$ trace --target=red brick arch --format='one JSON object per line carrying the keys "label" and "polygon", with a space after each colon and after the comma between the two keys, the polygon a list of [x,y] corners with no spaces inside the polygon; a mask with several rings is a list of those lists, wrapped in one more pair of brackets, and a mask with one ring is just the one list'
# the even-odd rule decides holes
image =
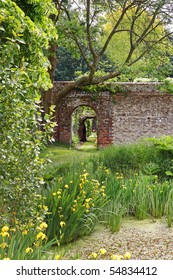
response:
{"label": "red brick arch", "polygon": [[99,147],[103,147],[108,145],[112,143],[111,138],[111,110],[109,110],[110,104],[110,97],[109,92],[100,93],[96,96],[93,96],[93,93],[85,92],[80,90],[76,90],[71,92],[68,96],[63,99],[59,107],[57,103],[57,110],[56,115],[57,125],[55,135],[56,140],[64,143],[71,144],[72,135],[71,130],[71,120],[73,112],[80,106],[87,106],[91,108],[95,111],[97,119],[97,143]]}

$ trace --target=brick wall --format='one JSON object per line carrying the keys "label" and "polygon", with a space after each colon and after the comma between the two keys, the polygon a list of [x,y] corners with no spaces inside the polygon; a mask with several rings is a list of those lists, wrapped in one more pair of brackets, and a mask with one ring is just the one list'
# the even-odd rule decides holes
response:
{"label": "brick wall", "polygon": [[91,92],[85,92],[81,90],[72,91],[68,96],[64,98],[60,106],[58,106],[57,101],[58,92],[67,82],[55,82],[52,95],[46,98],[47,102],[57,105],[56,115],[57,125],[55,135],[56,140],[70,144],[71,142],[71,118],[74,111],[77,107],[85,105],[90,107],[96,112],[98,128],[97,134],[98,146],[103,147],[109,144],[129,143],[136,141],[141,138],[150,137],[155,137],[163,135],[173,135],[173,96],[158,92],[157,88],[158,84],[156,83],[117,83],[120,89],[121,86],[121,92],[110,93],[109,91],[101,92],[96,94]]}

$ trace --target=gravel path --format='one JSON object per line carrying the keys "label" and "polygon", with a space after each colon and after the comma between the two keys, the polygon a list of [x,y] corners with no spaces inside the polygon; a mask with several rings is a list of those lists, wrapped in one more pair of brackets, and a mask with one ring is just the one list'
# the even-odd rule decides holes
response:
{"label": "gravel path", "polygon": [[131,220],[127,220],[123,222],[123,223],[119,232],[117,233],[111,233],[110,230],[102,227],[97,230],[89,236],[75,242],[72,245],[64,257],[64,259],[70,259],[79,258],[84,260],[89,259],[90,254],[94,252],[98,253],[101,248],[105,248],[107,252],[103,259],[110,259],[111,254],[123,254],[127,251],[131,253],[131,259],[136,260],[173,260],[173,227],[169,229],[164,221],[158,221],[154,223],[150,221],[146,220],[142,221]]}

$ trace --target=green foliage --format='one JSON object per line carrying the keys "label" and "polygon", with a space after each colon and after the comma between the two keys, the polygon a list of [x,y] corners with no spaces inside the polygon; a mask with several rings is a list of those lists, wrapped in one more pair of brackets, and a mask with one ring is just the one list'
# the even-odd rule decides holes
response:
{"label": "green foliage", "polygon": [[120,85],[116,84],[110,84],[109,83],[105,84],[93,85],[81,87],[81,89],[89,92],[95,93],[95,94],[100,92],[109,91],[111,93],[127,93],[127,90]]}
{"label": "green foliage", "polygon": [[115,200],[115,192],[113,193],[114,199],[111,199],[104,209],[102,216],[102,223],[107,225],[106,226],[113,232],[116,232],[120,230],[123,216],[125,215],[126,211],[126,207],[125,207],[122,205],[121,204],[122,201],[118,199],[120,198],[118,192]]}
{"label": "green foliage", "polygon": [[158,86],[158,90],[162,92],[167,92],[165,93],[173,94],[173,80],[170,78],[171,79],[167,78],[169,79],[165,79],[162,84]]}
{"label": "green foliage", "polygon": [[172,157],[173,153],[173,137],[171,136],[163,136],[159,138],[149,138],[148,141],[151,142],[154,148],[159,151],[160,157],[162,158],[162,162],[160,162],[161,167],[160,170],[161,170],[163,174],[167,175],[168,177],[171,176],[172,178],[173,174],[173,161]]}
{"label": "green foliage", "polygon": [[79,169],[73,168],[70,170],[65,172],[62,177],[59,176],[49,183],[45,192],[46,200],[46,204],[50,212],[48,216],[48,227],[47,234],[49,239],[56,238],[59,245],[73,241],[77,239],[78,237],[90,234],[99,219],[100,214],[103,208],[107,201],[105,193],[105,187],[101,181],[94,176],[92,169],[92,167],[86,166],[86,167],[82,164]]}
{"label": "green foliage", "polygon": [[[119,25],[120,32],[116,32],[113,38],[109,44],[106,53],[108,59],[114,62],[115,68],[123,66],[122,71],[120,78],[122,81],[126,81],[128,79],[132,80],[137,77],[147,77],[149,78],[156,77],[161,81],[165,76],[169,75],[172,69],[171,59],[172,51],[172,45],[170,39],[165,37],[162,41],[163,36],[168,31],[165,31],[164,23],[161,22],[159,18],[160,17],[156,18],[154,25],[149,27],[148,23],[151,19],[153,15],[149,10],[132,7],[132,8],[127,11]],[[103,26],[103,35],[100,39],[102,45],[106,41],[114,26],[122,14],[121,7],[115,11],[117,12],[110,13],[106,15],[107,21]],[[132,50],[132,55],[130,58],[130,70],[129,67],[124,67],[124,62],[128,59],[128,55]],[[144,41],[139,39],[145,34],[145,28],[149,28],[148,29],[147,35]],[[156,49],[153,45],[154,40],[157,45]],[[142,58],[139,59],[141,53],[143,53]],[[135,48],[137,44],[139,46]],[[133,65],[133,60],[135,62]]]}
{"label": "green foliage", "polygon": [[45,231],[48,225],[44,222],[40,223],[37,227],[33,227],[33,224],[30,222],[27,227],[20,228],[17,224],[15,227],[11,228],[7,226],[6,225],[1,228],[0,237],[0,260],[8,260],[6,259],[15,260],[39,260],[47,258],[46,252],[50,249],[53,243],[53,241],[49,242],[47,242],[47,238],[45,234]]}
{"label": "green foliage", "polygon": [[84,73],[88,71],[88,69],[82,57],[75,57],[75,54],[71,51],[65,46],[61,46],[61,44],[58,48],[57,53],[58,64],[56,69],[54,79],[58,81],[70,81],[74,80],[77,76],[77,72],[80,71],[84,74]]}
{"label": "green foliage", "polygon": [[[133,216],[139,219],[149,218],[153,220],[165,216],[167,219],[168,226],[172,226],[172,196],[173,184],[172,179],[168,180],[165,174],[166,167],[166,160],[170,159],[166,153],[161,154],[159,149],[147,142],[148,143],[137,144],[115,147],[110,147],[100,151],[97,157],[86,159],[85,164],[77,163],[69,164],[58,170],[59,176],[55,172],[53,178],[47,180],[47,184],[45,196],[47,197],[46,203],[49,207],[50,213],[48,216],[48,235],[50,239],[56,236],[58,240],[59,244],[67,243],[89,233],[94,229],[94,225],[99,222],[107,226],[112,232],[119,231],[123,217],[128,216]],[[162,169],[162,164],[165,159],[164,172]],[[95,190],[99,193],[95,197]],[[89,210],[88,214],[85,210]],[[87,206],[86,202],[90,203]],[[90,205],[90,208],[86,208]]]}
{"label": "green foliage", "polygon": [[166,205],[166,211],[167,219],[168,227],[171,227],[173,222],[173,189],[171,189],[171,190],[168,194]]}
{"label": "green foliage", "polygon": [[153,148],[149,145],[147,145],[143,143],[138,143],[140,144],[134,144],[115,146],[110,146],[106,148],[100,152],[100,160],[103,164],[104,165],[109,167],[112,171],[117,172],[121,172],[128,174],[132,171],[134,172],[140,170],[140,169],[145,163],[149,161],[154,160],[154,157],[158,155],[157,154]]}
{"label": "green foliage", "polygon": [[[57,76],[62,78],[61,73],[64,73],[64,79],[73,78],[77,78],[74,73],[74,67],[78,71],[80,70],[83,76],[87,74],[88,79],[92,76],[96,77],[97,72],[102,72],[101,76],[105,78],[104,81],[119,76],[120,81],[132,81],[137,77],[157,78],[161,80],[172,73],[172,66],[171,57],[173,52],[172,43],[172,33],[167,26],[167,22],[172,22],[172,14],[169,10],[171,6],[171,1],[151,1],[144,2],[136,1],[132,2],[126,1],[74,1],[72,0],[67,3],[63,2],[59,3],[60,13],[58,19],[57,26],[59,34],[59,41],[62,48],[59,53],[61,65],[59,70],[57,67]],[[67,53],[69,59],[66,59],[66,49]],[[67,70],[62,69],[64,64]],[[91,79],[88,83],[92,84]],[[107,75],[113,73],[116,75]],[[72,67],[69,66],[71,62]],[[96,78],[95,81],[100,80]]]}
{"label": "green foliage", "polygon": [[155,148],[164,152],[167,154],[171,154],[172,156],[173,152],[173,137],[171,136],[163,136],[159,138],[149,138],[148,141],[149,141],[153,144]]}
{"label": "green foliage", "polygon": [[[61,43],[58,48],[57,53],[57,57],[58,63],[55,72],[54,79],[58,81],[71,81],[83,75],[88,73],[89,69],[85,62],[85,61],[81,54],[80,55],[75,47],[74,50],[69,47],[72,47],[68,45],[68,49],[66,42],[61,42]],[[99,64],[96,76],[97,75],[101,76],[102,75],[109,71],[113,71],[115,70],[112,62],[111,62],[105,55],[101,61],[100,62],[100,66]],[[115,81],[116,79],[112,80]],[[60,39],[61,41],[61,36]]]}
{"label": "green foliage", "polygon": [[[40,88],[48,89],[51,85],[47,71],[49,63],[44,53],[44,49],[46,49],[50,40],[56,37],[56,32],[50,19],[48,19],[49,15],[54,12],[51,2],[47,0],[40,11],[38,19],[38,11],[33,7],[34,3],[41,7],[41,1],[26,1],[32,8],[32,19],[24,13],[14,1],[7,0],[0,3],[0,19],[1,23],[0,34],[0,55],[1,59],[0,64],[0,139],[0,176],[1,180],[0,187],[0,205],[1,219],[0,224],[3,224],[4,220],[8,223],[14,223],[14,213],[18,220],[23,223],[27,223],[28,219],[34,217],[38,207],[38,203],[41,203],[42,199],[40,195],[42,191],[44,168],[44,160],[40,158],[39,154],[43,147],[48,130],[44,134],[38,129],[38,124],[41,119],[41,115],[39,103],[40,97]],[[52,131],[53,127],[50,125],[50,119],[47,118],[45,127]]]}
{"label": "green foliage", "polygon": [[[145,174],[149,175],[156,174],[161,178],[166,178],[166,171],[172,171],[172,153],[171,151],[172,147],[170,142],[172,142],[171,137],[167,136],[162,138],[154,138],[148,139],[140,143],[125,145],[114,146],[110,146],[101,151],[100,152],[98,161],[103,163],[103,165],[107,166],[114,172],[118,172],[122,173],[126,176],[129,176],[135,172],[141,171]],[[167,140],[165,141],[161,139]]]}

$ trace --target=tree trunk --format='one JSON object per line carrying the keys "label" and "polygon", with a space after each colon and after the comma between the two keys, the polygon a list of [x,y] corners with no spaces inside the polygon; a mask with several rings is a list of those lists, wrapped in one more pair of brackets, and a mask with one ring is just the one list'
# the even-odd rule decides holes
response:
{"label": "tree trunk", "polygon": [[[52,83],[53,85],[54,79],[54,74],[56,69],[57,63],[56,53],[58,48],[59,47],[55,44],[51,44],[48,51],[49,51],[49,54],[48,58],[50,62],[50,66],[48,70],[49,75]],[[52,93],[53,88],[51,88],[46,91],[42,91],[41,93],[41,97],[42,101],[41,101],[44,112],[43,114],[49,113],[49,108],[51,104],[50,103],[51,98],[50,97]]]}

